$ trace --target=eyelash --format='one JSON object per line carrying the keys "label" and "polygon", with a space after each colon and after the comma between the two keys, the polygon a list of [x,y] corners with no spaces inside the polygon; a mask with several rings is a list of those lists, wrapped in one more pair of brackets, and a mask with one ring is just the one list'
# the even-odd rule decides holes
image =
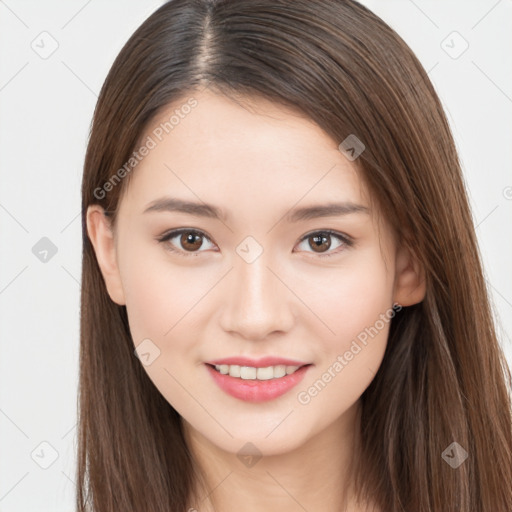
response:
{"label": "eyelash", "polygon": [[[172,230],[156,238],[158,242],[163,243],[167,242],[176,237],[184,233],[191,233],[202,237],[211,242],[211,239],[204,232],[191,228],[180,228],[182,229]],[[354,242],[351,238],[347,236],[332,230],[327,229],[325,230],[319,230],[308,233],[301,238],[300,243],[315,235],[327,235],[337,238],[348,248],[353,246]],[[192,256],[197,258],[202,251],[188,252],[174,248],[169,242],[168,249],[170,251],[186,257]],[[337,251],[323,254],[321,253],[317,253],[317,257],[330,257],[339,253],[342,251]]]}

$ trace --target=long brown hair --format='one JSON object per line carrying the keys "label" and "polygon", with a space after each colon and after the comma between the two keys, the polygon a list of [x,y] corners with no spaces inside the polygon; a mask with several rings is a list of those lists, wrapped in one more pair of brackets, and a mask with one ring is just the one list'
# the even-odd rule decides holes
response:
{"label": "long brown hair", "polygon": [[[426,294],[423,302],[402,309],[392,320],[384,359],[374,379],[362,395],[361,454],[353,470],[359,498],[377,503],[385,512],[512,512],[512,379],[495,330],[470,208],[455,146],[441,103],[421,64],[403,40],[373,12],[353,0],[171,0],[151,15],[135,32],[118,55],[104,83],[95,110],[84,167],[82,199],[83,261],[81,299],[81,328],[77,510],[105,512],[185,512],[198,475],[181,428],[180,416],[153,385],[134,353],[125,307],[115,304],[108,295],[86,228],[86,211],[90,204],[99,204],[115,218],[120,197],[135,169],[105,193],[105,185],[128,160],[148,125],[163,108],[207,87],[225,95],[259,96],[293,108],[314,121],[339,144],[352,133],[366,146],[357,164],[373,198],[398,235],[399,242],[410,248],[425,268]],[[468,457],[455,467],[447,461],[463,448]]]}

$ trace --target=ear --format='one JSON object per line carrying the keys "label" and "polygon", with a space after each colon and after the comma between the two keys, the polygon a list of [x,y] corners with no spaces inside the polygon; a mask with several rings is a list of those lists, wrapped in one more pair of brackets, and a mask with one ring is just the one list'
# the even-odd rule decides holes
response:
{"label": "ear", "polygon": [[404,306],[408,306],[416,304],[420,302],[424,299],[426,291],[426,283],[425,272],[423,266],[413,254],[411,250],[405,246],[401,246],[398,250],[396,256],[396,271],[394,293],[394,302]]}
{"label": "ear", "polygon": [[111,227],[110,219],[106,216],[103,208],[98,205],[89,205],[86,218],[88,235],[94,248],[97,260],[107,288],[108,293],[113,302],[122,305],[126,305],[119,269],[117,264],[115,240],[113,231]]}

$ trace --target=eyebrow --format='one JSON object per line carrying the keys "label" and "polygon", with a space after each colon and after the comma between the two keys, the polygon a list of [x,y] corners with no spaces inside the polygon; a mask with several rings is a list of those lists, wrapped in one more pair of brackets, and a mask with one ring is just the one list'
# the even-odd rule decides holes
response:
{"label": "eyebrow", "polygon": [[[171,197],[162,197],[148,204],[143,213],[154,212],[179,212],[199,217],[203,217],[226,221],[228,216],[224,210],[211,204],[194,202]],[[346,202],[321,204],[292,209],[285,216],[286,221],[290,223],[295,223],[301,221],[330,216],[341,216],[356,213],[370,214],[370,208],[348,201]]]}

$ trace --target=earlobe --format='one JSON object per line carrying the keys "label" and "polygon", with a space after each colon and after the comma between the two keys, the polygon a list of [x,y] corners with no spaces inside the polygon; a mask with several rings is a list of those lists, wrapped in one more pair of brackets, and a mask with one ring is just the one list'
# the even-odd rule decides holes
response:
{"label": "earlobe", "polygon": [[117,262],[114,234],[111,228],[110,221],[104,213],[104,209],[98,205],[90,205],[87,210],[87,231],[95,252],[98,263],[106,285],[107,290],[112,301],[120,305],[125,305],[125,299],[119,270]]}
{"label": "earlobe", "polygon": [[424,299],[426,291],[426,282],[425,271],[423,266],[407,247],[403,246],[397,251],[396,260],[396,274],[395,281],[394,302],[404,306],[410,306],[419,303]]}

